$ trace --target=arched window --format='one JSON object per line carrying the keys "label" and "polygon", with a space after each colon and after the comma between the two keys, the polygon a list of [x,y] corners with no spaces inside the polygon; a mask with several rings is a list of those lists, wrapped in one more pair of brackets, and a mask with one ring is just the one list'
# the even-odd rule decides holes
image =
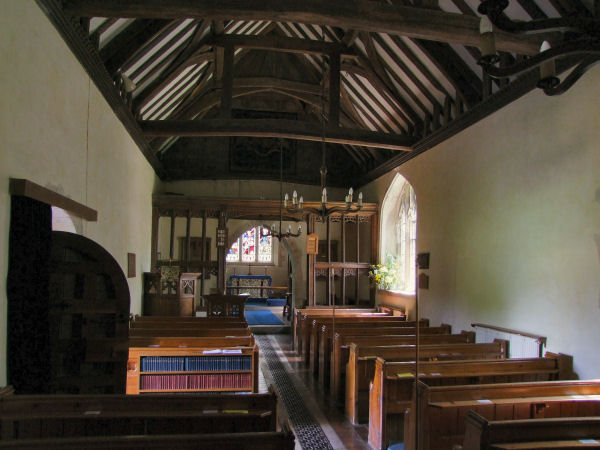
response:
{"label": "arched window", "polygon": [[245,231],[231,246],[225,260],[229,263],[256,264],[271,264],[273,261],[273,243],[272,236],[268,234],[268,229],[261,226],[257,226]]}
{"label": "arched window", "polygon": [[380,263],[394,262],[397,269],[397,281],[392,285],[391,290],[414,296],[415,290],[416,252],[416,223],[417,218],[416,197],[413,187],[402,175],[397,174],[387,191],[381,206]]}
{"label": "arched window", "polygon": [[396,289],[409,294],[415,294],[416,247],[416,204],[414,191],[411,185],[406,182],[403,187],[398,200],[398,212],[396,224],[396,253],[399,265],[399,280]]}

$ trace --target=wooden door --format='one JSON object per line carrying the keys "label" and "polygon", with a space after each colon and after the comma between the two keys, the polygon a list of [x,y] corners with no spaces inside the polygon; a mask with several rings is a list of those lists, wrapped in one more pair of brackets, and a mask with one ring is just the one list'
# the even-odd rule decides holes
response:
{"label": "wooden door", "polygon": [[62,232],[53,232],[50,271],[50,294],[48,311],[50,330],[51,366],[51,391],[55,393],[125,393],[128,327],[130,297],[127,281],[119,265],[107,251],[96,243],[80,235]]}

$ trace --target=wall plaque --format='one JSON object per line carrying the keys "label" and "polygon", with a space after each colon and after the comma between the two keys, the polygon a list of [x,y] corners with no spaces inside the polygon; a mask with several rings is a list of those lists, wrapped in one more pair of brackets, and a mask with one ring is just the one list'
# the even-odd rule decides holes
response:
{"label": "wall plaque", "polygon": [[134,253],[127,253],[127,276],[128,278],[132,278],[136,277],[136,254]]}
{"label": "wall plaque", "polygon": [[307,234],[306,246],[306,250],[307,254],[311,255],[315,255],[318,254],[318,243],[319,241],[317,233]]}
{"label": "wall plaque", "polygon": [[216,242],[216,246],[219,247],[225,247],[227,244],[227,236],[228,232],[227,228],[217,228]]}

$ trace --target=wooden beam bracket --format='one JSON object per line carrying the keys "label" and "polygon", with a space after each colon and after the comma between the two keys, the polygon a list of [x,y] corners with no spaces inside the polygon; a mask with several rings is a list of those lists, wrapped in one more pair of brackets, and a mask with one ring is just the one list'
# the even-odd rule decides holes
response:
{"label": "wooden beam bracket", "polygon": [[9,194],[23,196],[32,199],[54,206],[61,208],[70,213],[87,221],[93,222],[97,221],[97,211],[71,199],[26,179],[21,179],[9,178]]}

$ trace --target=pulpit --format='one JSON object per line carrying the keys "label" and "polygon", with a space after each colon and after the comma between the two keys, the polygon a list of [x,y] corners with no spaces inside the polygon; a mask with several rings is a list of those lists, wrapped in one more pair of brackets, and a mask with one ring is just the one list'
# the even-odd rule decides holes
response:
{"label": "pulpit", "polygon": [[180,273],[178,266],[162,266],[160,272],[148,272],[144,273],[144,291],[143,314],[148,315],[173,316],[195,316],[196,308],[196,289],[199,287],[198,280],[202,273]]}

